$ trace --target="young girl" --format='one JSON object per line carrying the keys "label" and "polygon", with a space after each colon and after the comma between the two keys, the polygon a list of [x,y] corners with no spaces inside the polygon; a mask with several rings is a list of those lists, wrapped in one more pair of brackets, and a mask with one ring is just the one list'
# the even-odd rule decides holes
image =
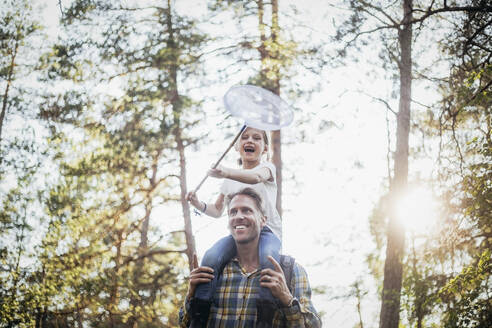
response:
{"label": "young girl", "polygon": [[[265,131],[247,127],[234,147],[240,153],[240,163],[243,169],[233,169],[220,166],[208,172],[209,176],[224,179],[219,195],[215,203],[208,204],[199,200],[194,192],[188,192],[187,199],[195,208],[208,215],[217,218],[221,216],[225,207],[225,201],[227,196],[246,187],[252,188],[261,195],[267,222],[260,235],[259,246],[260,269],[273,268],[271,262],[266,258],[270,255],[279,263],[281,243],[281,220],[276,208],[276,201],[277,191],[275,166],[270,161],[262,161],[262,156],[268,152],[268,139]],[[205,322],[208,317],[211,302],[214,294],[218,276],[227,262],[236,255],[235,241],[230,235],[220,240],[205,253],[201,265],[210,267],[214,269],[214,278],[211,282],[198,285],[192,304],[191,315],[197,320]],[[274,303],[274,299],[268,287],[261,287],[257,304]]]}

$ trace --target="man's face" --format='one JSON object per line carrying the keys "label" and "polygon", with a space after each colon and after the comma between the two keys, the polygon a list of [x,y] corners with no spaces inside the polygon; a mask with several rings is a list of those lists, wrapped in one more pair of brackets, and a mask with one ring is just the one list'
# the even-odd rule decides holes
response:
{"label": "man's face", "polygon": [[250,196],[244,195],[237,195],[230,201],[228,214],[229,216],[229,228],[234,239],[239,244],[245,244],[257,240],[259,237],[260,232],[265,223],[265,218],[258,209],[254,200]]}

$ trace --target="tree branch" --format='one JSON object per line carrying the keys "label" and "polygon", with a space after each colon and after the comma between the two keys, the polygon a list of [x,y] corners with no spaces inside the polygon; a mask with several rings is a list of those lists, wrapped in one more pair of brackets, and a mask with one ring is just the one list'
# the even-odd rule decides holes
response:
{"label": "tree branch", "polygon": [[391,165],[391,155],[390,157],[391,151],[391,142],[390,129],[389,124],[388,111],[386,111],[385,120],[386,120],[387,138],[387,152],[386,156],[387,162],[388,182],[388,185],[391,186],[392,184]]}
{"label": "tree branch", "polygon": [[374,33],[374,32],[387,29],[394,29],[392,28],[398,29],[398,26],[400,25],[386,25],[384,26],[380,26],[370,30],[364,31],[359,32],[355,34],[355,35],[351,40],[347,41],[343,49],[345,50],[347,48],[360,37],[363,35],[368,34]]}
{"label": "tree branch", "polygon": [[[393,25],[393,26],[397,26],[400,24],[397,22],[381,8],[373,5],[372,4],[362,0],[359,0],[359,2],[365,6],[375,10],[379,12],[387,18]],[[375,15],[364,9],[364,11],[370,15],[375,18],[379,21],[383,23],[385,23],[385,22]]]}
{"label": "tree branch", "polygon": [[377,97],[375,97],[363,91],[358,91],[358,92],[367,96],[373,99],[383,103],[389,111],[393,113],[396,117],[397,115],[396,111],[393,110],[387,101],[381,98]]}
{"label": "tree branch", "polygon": [[58,3],[60,11],[62,18],[63,20],[63,11],[62,7],[61,0],[59,0]]}
{"label": "tree branch", "polygon": [[482,6],[478,7],[472,6],[466,6],[448,7],[445,3],[443,8],[441,8],[432,10],[430,6],[427,10],[416,9],[412,9],[414,13],[420,12],[425,14],[419,18],[413,19],[408,24],[412,24],[420,22],[426,19],[431,16],[439,13],[454,12],[492,12],[492,6]]}

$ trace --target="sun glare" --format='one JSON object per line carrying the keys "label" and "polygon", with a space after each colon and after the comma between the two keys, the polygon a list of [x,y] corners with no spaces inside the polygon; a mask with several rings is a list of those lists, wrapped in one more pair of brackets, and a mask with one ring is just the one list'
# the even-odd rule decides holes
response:
{"label": "sun glare", "polygon": [[411,188],[398,200],[396,209],[398,218],[403,224],[407,230],[417,234],[426,233],[436,221],[438,216],[438,202],[431,190],[422,186]]}

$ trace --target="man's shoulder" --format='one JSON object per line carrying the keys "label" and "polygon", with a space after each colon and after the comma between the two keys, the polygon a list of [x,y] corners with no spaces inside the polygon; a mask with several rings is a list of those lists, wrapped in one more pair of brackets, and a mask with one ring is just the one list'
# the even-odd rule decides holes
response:
{"label": "man's shoulder", "polygon": [[280,264],[284,273],[285,278],[289,288],[291,291],[295,288],[297,284],[301,283],[307,279],[307,273],[303,266],[295,260],[295,258],[289,255],[282,254],[280,257]]}
{"label": "man's shoulder", "polygon": [[286,254],[281,254],[280,257],[280,263],[279,263],[282,267],[283,270],[284,268],[284,267],[299,271],[300,270],[305,271],[303,266],[298,262],[296,260],[293,256]]}
{"label": "man's shoulder", "polygon": [[294,267],[295,263],[296,265],[295,258],[289,255],[283,254],[281,255],[280,256],[280,264],[284,273],[286,280],[286,282],[290,282],[293,274]]}

